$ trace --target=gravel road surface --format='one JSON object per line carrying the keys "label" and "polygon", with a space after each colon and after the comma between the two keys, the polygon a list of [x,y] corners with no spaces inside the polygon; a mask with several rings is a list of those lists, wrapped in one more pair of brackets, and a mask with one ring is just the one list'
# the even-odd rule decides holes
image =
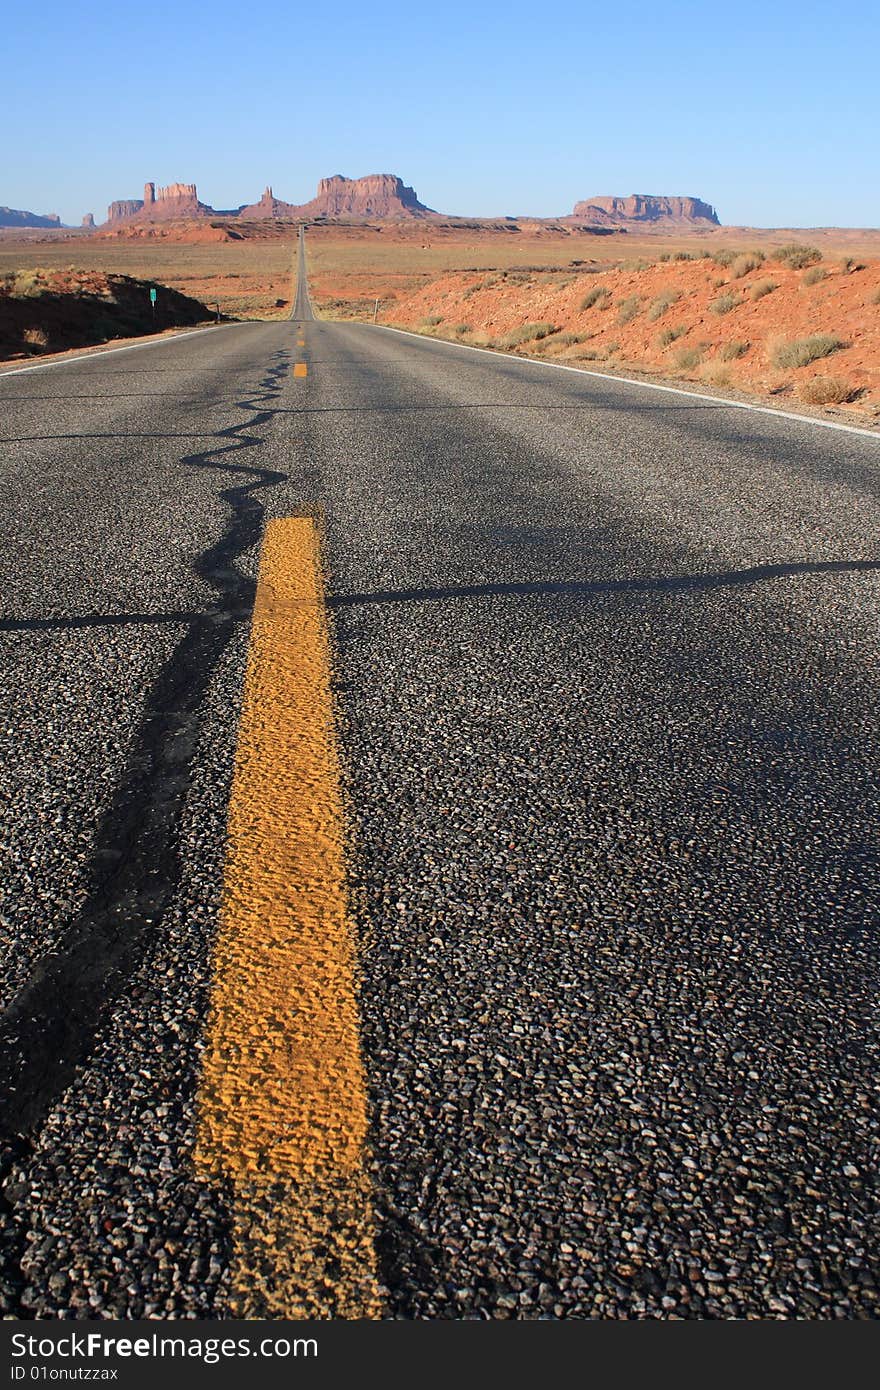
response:
{"label": "gravel road surface", "polygon": [[380,327],[312,322],[301,299],[297,324],[244,324],[0,378],[2,513],[0,900],[3,1233],[0,1278],[7,1317],[222,1317],[229,1304],[230,1195],[198,1179],[192,1164],[195,1100],[222,875],[224,832],[259,543],[266,518],[317,507],[324,514],[354,905],[361,938],[362,1044],[372,1110],[370,1166],[386,1315],[401,1318],[869,1318],[877,1316],[877,1017],[880,452],[876,439],[404,336]]}

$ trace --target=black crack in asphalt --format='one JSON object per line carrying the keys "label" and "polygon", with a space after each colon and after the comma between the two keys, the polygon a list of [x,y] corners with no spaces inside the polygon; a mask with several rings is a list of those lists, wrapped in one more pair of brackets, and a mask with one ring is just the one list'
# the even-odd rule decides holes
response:
{"label": "black crack in asphalt", "polygon": [[[91,886],[82,909],[47,956],[42,957],[0,1019],[0,1144],[4,1145],[0,1179],[26,1154],[32,1137],[91,1052],[98,1031],[135,968],[147,961],[180,878],[179,828],[182,809],[188,793],[203,701],[213,674],[237,626],[250,618],[255,586],[252,578],[237,568],[237,558],[259,544],[266,510],[258,494],[283,482],[286,474],[231,460],[234,453],[262,446],[260,430],[272,420],[274,411],[264,406],[289,372],[288,353],[281,348],[251,397],[235,401],[243,420],[217,432],[209,448],[181,457],[180,467],[225,472],[245,480],[218,493],[230,512],[222,537],[194,559],[193,570],[217,594],[217,605],[202,614],[132,615],[127,621],[185,623],[187,629],[146,695],[143,716],[117,790],[96,834],[92,859],[86,872]],[[114,624],[126,621],[125,616],[87,615],[60,621],[66,627]],[[57,620],[12,620],[0,625],[9,630],[31,630],[60,625]]]}

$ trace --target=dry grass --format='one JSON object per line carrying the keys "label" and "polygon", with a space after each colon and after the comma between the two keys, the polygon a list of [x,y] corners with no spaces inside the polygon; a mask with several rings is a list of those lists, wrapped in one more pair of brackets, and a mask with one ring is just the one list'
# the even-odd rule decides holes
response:
{"label": "dry grass", "polygon": [[742,340],[731,340],[722,344],[718,352],[718,358],[723,362],[729,362],[737,360],[746,354],[750,345],[748,341]]}
{"label": "dry grass", "polygon": [[816,405],[844,404],[851,400],[856,393],[851,385],[839,378],[820,375],[806,380],[799,385],[798,392],[800,399],[806,403]]}
{"label": "dry grass", "polygon": [[513,348],[532,341],[540,341],[559,331],[558,325],[548,322],[533,322],[527,323],[505,335],[500,344],[506,348]]}
{"label": "dry grass", "polygon": [[679,338],[683,336],[688,330],[688,326],[684,324],[672,326],[664,328],[657,336],[656,342],[659,348],[664,349]]}
{"label": "dry grass", "polygon": [[760,268],[765,259],[764,252],[751,252],[737,257],[733,262],[731,269],[734,278],[740,278]]}
{"label": "dry grass", "polygon": [[703,365],[700,369],[699,375],[702,379],[715,386],[724,387],[730,386],[732,381],[732,374],[730,368],[717,360],[713,360]]}
{"label": "dry grass", "polygon": [[668,290],[655,297],[652,301],[647,311],[647,317],[649,321],[656,321],[661,317],[675,304],[682,298],[679,291]]}
{"label": "dry grass", "polygon": [[824,280],[828,274],[822,266],[817,265],[808,269],[803,276],[801,283],[805,286],[812,286]]}
{"label": "dry grass", "polygon": [[682,371],[691,371],[700,365],[702,358],[702,351],[696,347],[681,347],[674,352],[671,359],[675,368]]}
{"label": "dry grass", "polygon": [[817,334],[801,339],[788,341],[783,338],[775,338],[768,341],[768,354],[771,364],[777,368],[792,369],[802,367],[827,356],[845,346],[845,341],[835,334]]}
{"label": "dry grass", "polygon": [[580,311],[585,311],[591,308],[596,307],[604,309],[609,306],[611,299],[610,291],[605,286],[593,286],[581,300],[580,307]]}
{"label": "dry grass", "polygon": [[630,322],[637,316],[640,311],[642,301],[639,295],[634,294],[626,297],[619,302],[617,316],[617,321],[619,325],[624,325]]}
{"label": "dry grass", "polygon": [[725,315],[741,305],[743,301],[739,296],[728,293],[710,302],[709,309],[717,315]]}
{"label": "dry grass", "polygon": [[774,259],[792,269],[801,269],[814,264],[822,259],[822,253],[817,247],[796,243],[789,243],[779,248],[772,253]]}
{"label": "dry grass", "polygon": [[749,295],[752,300],[756,301],[771,293],[778,288],[778,283],[770,278],[766,278],[758,281],[753,282],[749,288]]}

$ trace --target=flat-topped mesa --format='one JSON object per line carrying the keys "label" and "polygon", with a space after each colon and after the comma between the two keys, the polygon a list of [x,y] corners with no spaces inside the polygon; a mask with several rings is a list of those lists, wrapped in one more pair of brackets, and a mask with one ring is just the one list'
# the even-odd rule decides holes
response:
{"label": "flat-topped mesa", "polygon": [[635,194],[627,196],[598,196],[576,203],[570,218],[590,225],[619,226],[654,224],[683,227],[720,226],[715,208],[697,197]]}
{"label": "flat-topped mesa", "polygon": [[195,183],[173,183],[165,187],[157,187],[151,182],[145,183],[143,215],[152,219],[170,217],[186,217],[212,215],[214,210],[199,202]]}
{"label": "flat-topped mesa", "polygon": [[95,222],[94,215],[89,212],[83,216],[81,225],[84,229],[95,229]]}
{"label": "flat-topped mesa", "polygon": [[44,227],[48,228],[61,227],[62,223],[59,214],[49,214],[41,215],[25,210],[14,209],[6,207],[0,207],[0,227],[20,227],[33,228]]}
{"label": "flat-topped mesa", "polygon": [[112,224],[136,218],[140,221],[150,221],[162,219],[214,216],[214,210],[199,201],[195,183],[173,183],[165,187],[157,187],[152,181],[144,184],[144,199],[121,200],[111,203],[108,209],[108,223]]}
{"label": "flat-topped mesa", "polygon": [[397,175],[377,174],[354,179],[336,175],[320,180],[315,198],[297,209],[298,215],[307,216],[399,218],[437,215],[419,201],[414,189],[405,185]]}

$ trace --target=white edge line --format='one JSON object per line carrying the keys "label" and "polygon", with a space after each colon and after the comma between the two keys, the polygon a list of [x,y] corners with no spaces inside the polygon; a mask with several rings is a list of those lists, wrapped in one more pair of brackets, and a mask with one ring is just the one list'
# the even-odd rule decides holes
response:
{"label": "white edge line", "polygon": [[[100,357],[136,350],[142,350],[155,346],[178,342],[206,333],[211,333],[224,329],[244,326],[242,322],[215,325],[209,327],[162,337],[151,338],[146,341],[128,344],[123,346],[92,351],[85,350],[61,361],[39,363],[27,367],[13,369],[6,371],[0,369],[0,378],[37,371],[63,367]],[[261,322],[255,320],[243,322]]]}
{"label": "white edge line", "polygon": [[880,442],[880,433],[860,427],[775,409],[771,407],[723,398],[671,386],[544,360],[510,354],[431,336],[383,324],[368,324],[367,326],[416,338],[421,342],[437,343],[471,352],[478,352],[508,361],[560,370],[594,378],[607,382],[617,382],[653,391],[670,393],[689,398],[710,402],[734,409],[740,409],[806,424],[854,434]]}

